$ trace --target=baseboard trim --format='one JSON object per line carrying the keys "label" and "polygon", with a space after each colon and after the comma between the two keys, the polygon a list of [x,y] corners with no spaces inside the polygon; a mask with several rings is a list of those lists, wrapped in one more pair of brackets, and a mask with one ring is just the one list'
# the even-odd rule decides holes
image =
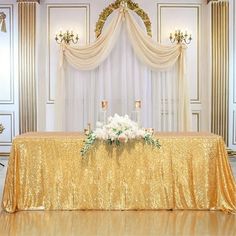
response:
{"label": "baseboard trim", "polygon": [[0,152],[0,159],[8,159],[9,158],[10,154],[9,152]]}

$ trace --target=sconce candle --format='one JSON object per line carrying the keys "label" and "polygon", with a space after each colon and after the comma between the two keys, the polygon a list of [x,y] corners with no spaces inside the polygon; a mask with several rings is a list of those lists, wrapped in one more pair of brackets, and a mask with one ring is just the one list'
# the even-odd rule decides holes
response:
{"label": "sconce candle", "polygon": [[141,127],[141,100],[136,100],[134,103],[135,109],[131,114],[132,120],[136,122],[138,125],[138,127]]}
{"label": "sconce candle", "polygon": [[91,126],[91,125],[92,124],[88,123],[87,128],[84,129],[84,134],[86,135],[90,135],[88,134],[92,131]]}

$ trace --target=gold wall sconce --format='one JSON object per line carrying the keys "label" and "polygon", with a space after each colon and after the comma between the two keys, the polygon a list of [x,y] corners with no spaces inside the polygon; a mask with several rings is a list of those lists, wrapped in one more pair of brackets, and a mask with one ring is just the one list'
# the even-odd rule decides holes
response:
{"label": "gold wall sconce", "polygon": [[186,30],[184,34],[181,30],[175,30],[175,32],[174,33],[170,33],[169,40],[170,38],[171,43],[173,43],[177,42],[179,44],[185,43],[186,44],[190,44],[190,43],[192,40],[192,35],[187,33],[187,32]]}
{"label": "gold wall sconce", "polygon": [[74,35],[76,34],[72,31],[70,32],[68,29],[64,34],[61,30],[58,34],[57,33],[55,39],[58,44],[60,44],[64,42],[64,43],[69,44],[72,42],[72,43],[77,44],[79,40],[78,34]]}
{"label": "gold wall sconce", "polygon": [[1,30],[2,32],[6,32],[6,24],[5,20],[6,18],[6,14],[4,12],[0,12],[0,20]]}
{"label": "gold wall sconce", "polygon": [[4,129],[5,129],[3,125],[0,123],[0,134],[3,133]]}

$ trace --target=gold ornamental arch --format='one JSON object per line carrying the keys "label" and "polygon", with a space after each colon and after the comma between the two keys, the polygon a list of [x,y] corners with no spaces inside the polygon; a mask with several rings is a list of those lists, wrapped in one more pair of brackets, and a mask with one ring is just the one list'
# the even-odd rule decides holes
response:
{"label": "gold ornamental arch", "polygon": [[112,13],[115,10],[119,8],[121,4],[125,4],[128,8],[136,13],[142,20],[146,28],[147,33],[151,38],[152,36],[151,23],[150,19],[148,15],[144,10],[140,8],[138,4],[133,2],[130,0],[117,0],[113,3],[112,3],[102,11],[96,24],[96,26],[95,33],[97,38],[99,37],[102,32],[104,25],[107,19]]}

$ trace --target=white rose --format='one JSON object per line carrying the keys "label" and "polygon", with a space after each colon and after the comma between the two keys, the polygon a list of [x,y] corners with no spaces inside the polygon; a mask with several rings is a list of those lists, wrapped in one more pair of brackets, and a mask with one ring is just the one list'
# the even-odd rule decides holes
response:
{"label": "white rose", "polygon": [[101,128],[97,128],[94,132],[94,133],[98,139],[102,139],[103,135],[103,130]]}
{"label": "white rose", "polygon": [[103,124],[102,122],[96,122],[96,127],[98,128],[102,128]]}
{"label": "white rose", "polygon": [[137,136],[141,138],[142,136],[142,139],[145,135],[146,134],[145,130],[139,129],[139,131],[138,129],[136,133],[137,135]]}

